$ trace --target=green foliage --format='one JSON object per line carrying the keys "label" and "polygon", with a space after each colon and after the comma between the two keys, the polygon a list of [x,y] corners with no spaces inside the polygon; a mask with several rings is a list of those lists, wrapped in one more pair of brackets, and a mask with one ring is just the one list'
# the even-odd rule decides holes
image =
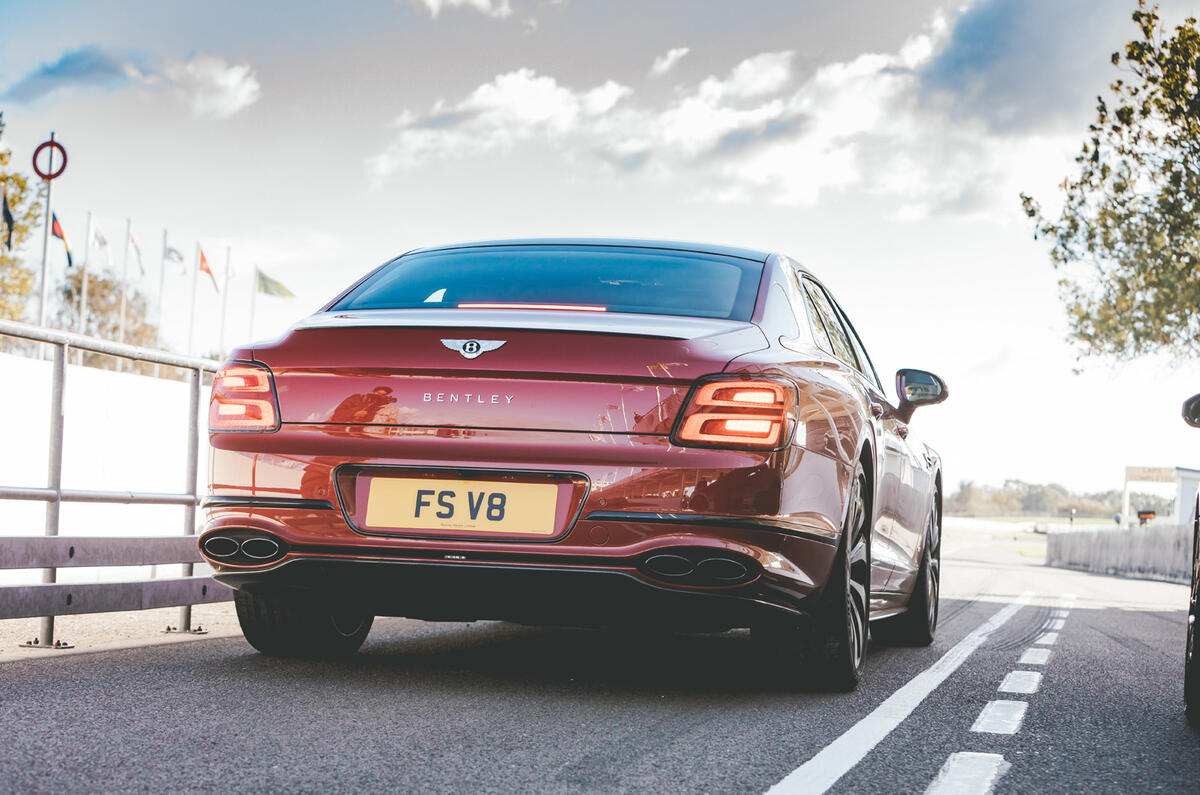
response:
{"label": "green foliage", "polygon": [[[27,177],[9,169],[12,153],[0,145],[0,180],[7,192],[10,208],[14,217],[13,252],[8,251],[4,244],[5,240],[0,236],[0,319],[22,320],[30,295],[34,289],[35,274],[20,264],[14,253],[30,236],[39,223],[42,207],[40,199]],[[2,141],[4,128],[3,114],[0,110],[0,141]],[[0,223],[0,232],[6,231]]]}
{"label": "green foliage", "polygon": [[1022,193],[1023,208],[1036,225],[1036,233],[1052,240],[1051,260],[1062,276],[1059,282],[1073,340],[1079,343],[1082,353],[1124,359],[1161,350],[1183,356],[1200,354],[1200,173],[1200,35],[1195,18],[1188,18],[1168,36],[1155,7],[1140,0],[1132,17],[1141,35],[1112,56],[1112,64],[1128,74],[1110,85],[1111,99],[1098,98],[1097,116],[1076,160],[1080,170],[1061,184],[1066,199],[1057,221],[1047,220],[1034,198]]}

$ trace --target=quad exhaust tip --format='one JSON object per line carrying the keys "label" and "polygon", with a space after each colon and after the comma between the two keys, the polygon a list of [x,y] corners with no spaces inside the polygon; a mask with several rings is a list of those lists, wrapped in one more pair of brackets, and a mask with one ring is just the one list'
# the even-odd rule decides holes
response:
{"label": "quad exhaust tip", "polygon": [[737,554],[703,548],[684,548],[652,553],[643,560],[638,568],[657,579],[676,584],[713,587],[745,584],[757,578],[760,570],[756,562]]}
{"label": "quad exhaust tip", "polygon": [[259,564],[272,561],[283,556],[286,551],[281,541],[256,531],[239,530],[214,533],[202,542],[203,552],[209,557],[223,562],[247,565]]}
{"label": "quad exhaust tip", "polygon": [[230,537],[217,535],[207,538],[203,544],[205,553],[212,557],[220,559],[236,556],[240,549],[240,545],[238,541]]}

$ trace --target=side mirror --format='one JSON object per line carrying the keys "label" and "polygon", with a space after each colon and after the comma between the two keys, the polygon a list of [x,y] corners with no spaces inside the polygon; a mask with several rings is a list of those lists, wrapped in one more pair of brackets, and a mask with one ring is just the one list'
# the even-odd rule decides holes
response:
{"label": "side mirror", "polygon": [[1190,425],[1194,427],[1200,427],[1200,393],[1191,397],[1184,402],[1182,410],[1183,419]]}
{"label": "side mirror", "polygon": [[948,389],[944,381],[934,374],[926,371],[906,368],[898,371],[896,375],[897,394],[900,402],[897,411],[900,421],[908,423],[916,407],[923,405],[932,405],[944,401],[948,396]]}

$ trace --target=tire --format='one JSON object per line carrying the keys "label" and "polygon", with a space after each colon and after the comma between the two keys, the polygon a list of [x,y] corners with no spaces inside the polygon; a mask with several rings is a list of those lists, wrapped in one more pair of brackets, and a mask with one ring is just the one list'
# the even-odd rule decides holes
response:
{"label": "tire", "polygon": [[366,639],[373,622],[373,616],[351,608],[341,609],[278,594],[255,594],[237,590],[234,595],[236,611],[245,638],[257,651],[270,656],[331,658],[353,655]]}
{"label": "tire", "polygon": [[909,646],[930,646],[934,640],[938,621],[940,594],[940,534],[935,504],[927,523],[924,547],[918,575],[908,607],[903,614],[878,622],[877,636],[891,644]]}
{"label": "tire", "polygon": [[831,691],[848,692],[856,689],[862,678],[870,634],[870,518],[865,497],[867,481],[860,465],[856,469],[847,509],[841,544],[828,581],[815,612],[807,657],[818,684]]}
{"label": "tire", "polygon": [[869,635],[870,568],[869,563],[869,520],[863,499],[865,479],[860,467],[856,472],[848,506],[842,540],[828,581],[811,617],[801,616],[765,618],[751,627],[752,641],[764,666],[764,673],[784,684],[807,682],[821,689],[842,692],[853,691],[861,680]]}
{"label": "tire", "polygon": [[1185,713],[1188,723],[1193,727],[1200,728],[1200,662],[1195,660],[1195,651],[1196,633],[1193,621],[1196,609],[1194,605],[1189,612],[1185,665]]}

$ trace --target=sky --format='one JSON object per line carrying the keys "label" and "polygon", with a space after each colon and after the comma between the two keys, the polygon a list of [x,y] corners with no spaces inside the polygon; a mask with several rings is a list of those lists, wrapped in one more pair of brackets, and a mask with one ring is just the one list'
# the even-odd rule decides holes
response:
{"label": "sky", "polygon": [[[474,239],[583,235],[691,240],[779,251],[805,264],[829,286],[856,325],[884,381],[900,366],[933,370],[949,382],[950,400],[917,413],[912,429],[942,453],[947,483],[1055,482],[1077,490],[1121,488],[1125,465],[1200,466],[1200,436],[1180,421],[1180,403],[1200,388],[1197,363],[1157,357],[1119,365],[1079,357],[1070,342],[1045,241],[1035,241],[1017,196],[1026,190],[1053,210],[1100,94],[1117,75],[1109,56],[1135,35],[1132,0],[821,1],[401,0],[181,3],[43,0],[36,4],[0,0],[0,105],[7,127],[3,141],[21,167],[52,129],[70,153],[67,173],[54,184],[54,208],[79,256],[92,211],[110,248],[91,248],[89,266],[123,271],[126,218],[143,257],[130,256],[129,275],[156,302],[164,230],[186,263],[166,265],[163,330],[172,348],[188,345],[193,260],[199,243],[223,291],[204,278],[199,284],[194,337],[197,353],[217,348],[226,298],[225,346],[279,334],[379,263],[414,247]],[[259,295],[252,329],[248,312],[255,265],[296,293],[294,300]],[[1200,8],[1174,0],[1160,4],[1169,25]],[[24,251],[28,264],[40,265],[41,236]],[[66,260],[54,248],[50,271],[61,278]]]}

